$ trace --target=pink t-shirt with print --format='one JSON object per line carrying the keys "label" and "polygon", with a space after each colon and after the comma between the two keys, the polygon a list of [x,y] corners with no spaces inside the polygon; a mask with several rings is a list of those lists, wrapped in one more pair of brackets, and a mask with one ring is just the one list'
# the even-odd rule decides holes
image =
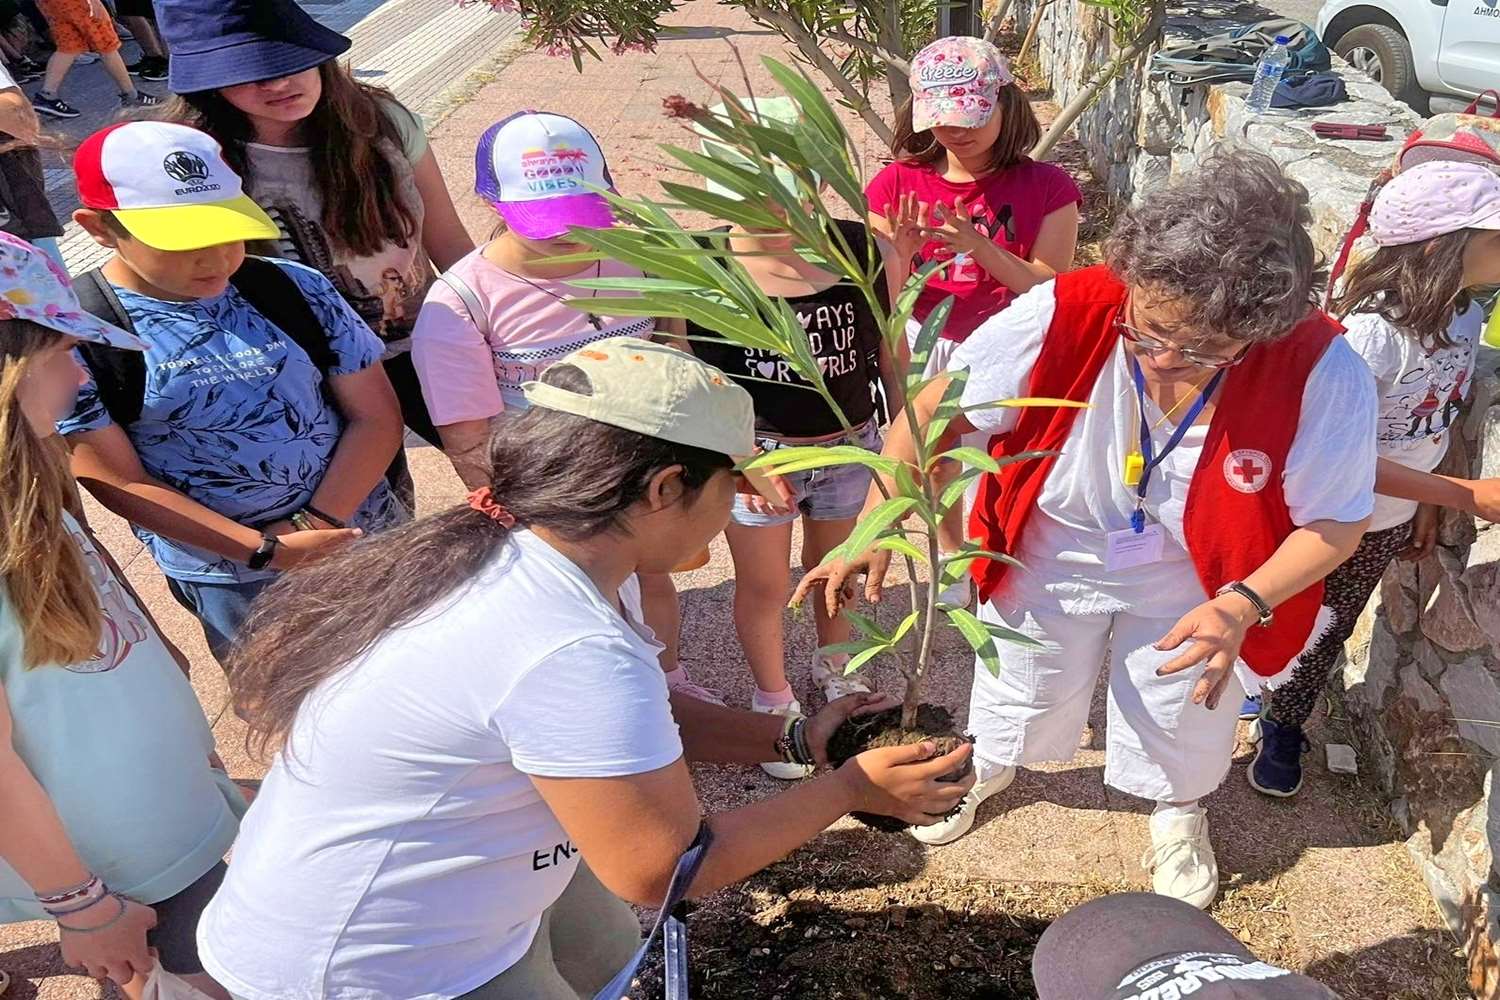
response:
{"label": "pink t-shirt with print", "polygon": [[[866,191],[870,211],[881,216],[904,194],[915,193],[920,201],[949,208],[962,198],[978,230],[1018,257],[1030,260],[1044,218],[1069,204],[1082,204],[1082,193],[1071,175],[1055,165],[1027,160],[972,182],[956,183],[943,179],[932,166],[893,161],[873,178]],[[986,319],[1004,309],[1016,295],[969,258],[930,281],[919,298],[914,315],[919,322],[950,294],[956,299],[942,336],[961,343]],[[913,262],[913,271],[928,260],[952,260],[953,252],[934,240],[925,245]]]}
{"label": "pink t-shirt with print", "polygon": [[[444,281],[434,282],[418,315],[412,337],[412,358],[433,423],[438,426],[493,417],[506,409],[527,406],[520,387],[553,363],[586,344],[610,336],[648,337],[655,331],[654,319],[634,317],[594,317],[564,304],[564,298],[589,298],[591,291],[570,286],[568,280],[522,279],[483,257],[483,245],[454,265],[450,272],[462,280],[485,307],[486,315],[477,324],[457,292]],[[571,278],[639,277],[640,271],[615,261],[604,261]],[[628,294],[599,291],[596,295]]]}

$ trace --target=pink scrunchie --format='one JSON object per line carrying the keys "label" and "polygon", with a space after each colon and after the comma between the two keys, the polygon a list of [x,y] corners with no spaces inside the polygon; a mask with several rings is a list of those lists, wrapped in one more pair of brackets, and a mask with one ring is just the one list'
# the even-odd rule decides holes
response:
{"label": "pink scrunchie", "polygon": [[512,529],[516,522],[515,516],[506,508],[495,500],[490,486],[485,486],[472,491],[468,496],[468,503],[470,507],[497,522],[506,529]]}

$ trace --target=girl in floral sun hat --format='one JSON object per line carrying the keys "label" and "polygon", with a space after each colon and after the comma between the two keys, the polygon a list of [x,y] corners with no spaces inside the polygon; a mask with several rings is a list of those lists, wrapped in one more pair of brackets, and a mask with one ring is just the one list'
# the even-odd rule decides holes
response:
{"label": "girl in floral sun hat", "polygon": [[0,549],[0,816],[0,924],[45,919],[57,922],[63,963],[117,984],[135,998],[158,965],[214,999],[227,996],[204,971],[195,943],[199,917],[227,870],[222,858],[235,838],[245,803],[214,753],[214,739],[187,675],[187,661],[164,637],[108,553],[84,524],[77,491],[55,423],[69,412],[84,376],[73,347],[85,341],[133,351],[145,350],[142,340],[83,311],[64,273],[37,247],[0,233]]}
{"label": "girl in floral sun hat", "polygon": [[[954,351],[983,321],[1005,309],[1013,299],[1072,267],[1080,219],[1081,192],[1072,177],[1058,166],[1032,161],[1027,154],[1040,137],[1040,127],[1025,92],[1018,86],[1003,55],[992,44],[973,37],[949,37],[933,42],[913,57],[910,81],[913,98],[899,110],[892,162],[871,181],[866,192],[871,226],[886,242],[886,270],[893,298],[911,273],[932,260],[946,265],[919,296],[910,331],[914,335],[931,310],[951,295],[956,300],[940,339],[929,356],[928,375],[942,372]],[[940,532],[945,551],[955,550],[962,536],[961,510],[955,505]],[[960,581],[942,600],[955,605],[968,604],[967,581]]]}
{"label": "girl in floral sun hat", "polygon": [[[1381,494],[1366,533],[1353,555],[1325,580],[1325,601],[1334,619],[1315,644],[1297,658],[1291,680],[1274,691],[1259,723],[1260,744],[1246,777],[1257,791],[1276,797],[1294,796],[1302,784],[1301,757],[1307,745],[1303,729],[1360,614],[1389,565],[1398,557],[1413,560],[1425,557],[1435,544],[1439,513],[1445,505],[1485,514],[1474,494],[1495,489],[1495,482],[1468,483],[1428,475],[1447,453],[1450,429],[1459,417],[1469,393],[1484,316],[1475,291],[1500,283],[1500,136],[1493,121],[1469,115],[1441,115],[1408,141],[1365,205],[1348,242],[1367,231],[1377,248],[1351,268],[1332,306],[1346,328],[1346,338],[1375,374],[1380,400],[1377,447],[1383,469],[1376,492],[1385,493],[1392,472],[1423,487],[1411,499]],[[1241,715],[1258,714],[1260,706],[1248,701]]]}

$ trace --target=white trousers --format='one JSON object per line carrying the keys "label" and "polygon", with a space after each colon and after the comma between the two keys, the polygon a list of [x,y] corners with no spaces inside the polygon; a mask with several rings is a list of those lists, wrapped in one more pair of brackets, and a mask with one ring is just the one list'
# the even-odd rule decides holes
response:
{"label": "white trousers", "polygon": [[[967,727],[976,737],[981,776],[994,767],[1071,760],[1076,753],[1100,669],[1110,662],[1105,783],[1124,792],[1162,802],[1191,802],[1216,789],[1228,772],[1235,739],[1237,711],[1244,689],[1232,678],[1215,711],[1191,702],[1192,690],[1204,671],[1201,666],[1163,678],[1155,671],[1181,652],[1161,652],[1152,647],[1181,617],[1147,617],[1124,611],[1069,615],[1056,610],[1034,610],[1006,605],[987,603],[980,608],[980,619],[1010,627],[1042,642],[1040,650],[999,642],[1001,669],[996,677],[977,658]],[[1198,602],[1194,597],[1182,609],[1183,614]]]}

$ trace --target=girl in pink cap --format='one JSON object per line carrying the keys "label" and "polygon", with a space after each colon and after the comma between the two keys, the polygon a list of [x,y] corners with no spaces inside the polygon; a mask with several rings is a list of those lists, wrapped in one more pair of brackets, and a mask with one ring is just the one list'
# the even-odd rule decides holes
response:
{"label": "girl in pink cap", "polygon": [[[1387,492],[1392,473],[1423,488],[1400,491],[1414,498],[1379,494],[1368,530],[1354,554],[1325,579],[1325,603],[1334,619],[1315,644],[1298,657],[1291,680],[1274,691],[1259,722],[1260,746],[1246,776],[1253,787],[1269,796],[1290,797],[1302,787],[1301,756],[1308,745],[1302,730],[1359,615],[1392,561],[1425,557],[1435,544],[1440,506],[1447,505],[1489,516],[1481,495],[1495,485],[1427,476],[1442,460],[1473,373],[1485,313],[1474,293],[1500,282],[1500,135],[1480,119],[1452,115],[1438,118],[1396,159],[1395,176],[1379,188],[1368,209],[1368,231],[1377,248],[1353,266],[1332,305],[1346,328],[1346,337],[1375,375],[1380,401],[1377,447],[1383,469],[1376,491]],[[1251,699],[1241,712],[1248,718],[1258,714],[1261,706]]]}
{"label": "girl in pink cap", "polygon": [[[607,200],[599,191],[614,188],[603,149],[584,125],[563,115],[526,109],[497,122],[482,134],[475,152],[476,191],[500,216],[491,238],[453,264],[430,289],[416,319],[412,337],[412,358],[425,403],[442,447],[465,485],[474,489],[489,482],[488,445],[495,420],[527,408],[522,386],[571,351],[610,336],[675,337],[680,321],[585,311],[568,305],[570,299],[606,299],[618,293],[580,286],[573,282],[641,276],[639,271],[612,259],[581,263],[565,259],[588,250],[573,233],[579,229],[607,229],[615,222]],[[666,645],[661,658],[672,687],[713,699],[712,695],[689,681],[676,656],[681,611],[670,575],[648,573],[641,584],[647,622]]]}
{"label": "girl in pink cap", "polygon": [[[913,319],[913,333],[936,305],[953,295],[953,310],[928,363],[929,374],[944,371],[956,347],[986,319],[1006,308],[1015,297],[1072,267],[1077,241],[1082,195],[1072,176],[1058,166],[1032,161],[1027,154],[1040,137],[1040,127],[1026,95],[1017,85],[1002,54],[989,42],[969,37],[947,37],[931,43],[913,57],[910,81],[913,99],[899,110],[892,162],[871,181],[866,192],[872,228],[886,241],[886,271],[893,295],[911,273],[932,260],[946,265],[920,295]],[[956,506],[944,524],[944,550],[954,550],[962,536],[962,515]],[[942,599],[955,604],[969,603],[961,590]]]}

